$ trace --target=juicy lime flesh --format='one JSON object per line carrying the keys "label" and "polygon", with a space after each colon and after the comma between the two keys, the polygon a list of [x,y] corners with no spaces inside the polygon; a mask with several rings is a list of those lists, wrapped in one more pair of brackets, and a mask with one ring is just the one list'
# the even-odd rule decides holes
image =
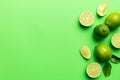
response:
{"label": "juicy lime flesh", "polygon": [[94,34],[96,39],[102,39],[108,36],[110,32],[109,28],[107,28],[109,27],[103,24],[101,24],[97,26],[94,28]]}
{"label": "juicy lime flesh", "polygon": [[102,61],[106,61],[110,59],[111,59],[112,55],[112,51],[111,50],[107,45],[103,44],[99,44],[99,45],[95,47],[95,54],[98,59]]}
{"label": "juicy lime flesh", "polygon": [[92,78],[98,78],[96,77],[100,76],[102,68],[101,67],[99,63],[95,62],[91,62],[87,67],[86,71],[88,76]]}
{"label": "juicy lime flesh", "polygon": [[111,42],[113,46],[113,47],[118,48],[120,48],[120,33],[117,33],[113,35],[111,41]]}
{"label": "juicy lime flesh", "polygon": [[87,27],[92,25],[93,24],[95,19],[93,13],[89,11],[85,11],[87,12],[83,12],[80,16],[79,20],[81,24],[82,25]]}
{"label": "juicy lime flesh", "polygon": [[105,24],[112,30],[120,26],[120,14],[115,12],[110,14],[109,14],[105,21]]}
{"label": "juicy lime flesh", "polygon": [[90,51],[89,47],[84,45],[83,47],[82,45],[82,48],[80,50],[82,56],[86,59],[90,59],[91,55],[91,51]]}
{"label": "juicy lime flesh", "polygon": [[108,4],[105,2],[101,3],[98,7],[97,12],[99,16],[104,16],[107,12],[108,8]]}

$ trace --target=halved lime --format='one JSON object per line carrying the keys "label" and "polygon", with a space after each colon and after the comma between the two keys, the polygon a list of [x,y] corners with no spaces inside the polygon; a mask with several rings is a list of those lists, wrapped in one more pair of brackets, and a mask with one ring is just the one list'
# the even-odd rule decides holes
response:
{"label": "halved lime", "polygon": [[91,55],[91,52],[89,48],[87,47],[89,46],[82,46],[82,48],[80,50],[82,56],[86,59],[90,59]]}
{"label": "halved lime", "polygon": [[93,63],[88,64],[86,71],[88,76],[92,78],[96,78],[100,76],[102,69],[100,64],[96,62],[91,62]]}
{"label": "halved lime", "polygon": [[104,16],[107,12],[108,8],[108,4],[105,2],[104,2],[100,4],[97,9],[97,12],[99,16]]}
{"label": "halved lime", "polygon": [[82,25],[88,27],[86,26],[90,26],[94,23],[95,19],[93,13],[89,11],[88,11],[81,13],[79,20],[81,24]]}
{"label": "halved lime", "polygon": [[112,45],[116,48],[120,48],[120,33],[117,33],[113,35],[111,39],[111,41]]}

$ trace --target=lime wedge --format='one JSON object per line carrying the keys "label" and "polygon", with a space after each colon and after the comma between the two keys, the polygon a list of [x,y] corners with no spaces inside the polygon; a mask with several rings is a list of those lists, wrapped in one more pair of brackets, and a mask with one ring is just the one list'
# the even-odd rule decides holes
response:
{"label": "lime wedge", "polygon": [[120,48],[120,33],[117,33],[113,35],[111,39],[111,44],[112,42],[113,47],[118,48]]}
{"label": "lime wedge", "polygon": [[97,12],[99,16],[104,16],[107,12],[108,8],[108,4],[105,2],[104,2],[100,4],[97,9]]}
{"label": "lime wedge", "polygon": [[86,59],[90,59],[91,55],[91,53],[90,49],[86,46],[82,46],[82,48],[80,50],[81,55]]}
{"label": "lime wedge", "polygon": [[81,13],[79,20],[81,24],[82,25],[88,27],[86,26],[90,26],[94,23],[95,19],[93,13],[89,11],[88,11]]}
{"label": "lime wedge", "polygon": [[92,78],[96,78],[100,76],[102,69],[100,64],[96,62],[91,62],[93,63],[88,64],[86,71],[88,76]]}

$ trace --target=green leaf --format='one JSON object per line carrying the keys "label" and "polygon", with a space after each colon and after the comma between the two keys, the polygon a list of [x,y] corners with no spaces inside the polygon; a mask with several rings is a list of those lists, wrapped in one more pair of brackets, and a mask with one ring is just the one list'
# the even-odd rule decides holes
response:
{"label": "green leaf", "polygon": [[103,72],[105,77],[109,77],[111,73],[111,69],[112,67],[110,63],[109,62],[105,62],[103,69]]}
{"label": "green leaf", "polygon": [[115,63],[116,64],[120,63],[120,58],[114,55],[112,55],[111,62]]}

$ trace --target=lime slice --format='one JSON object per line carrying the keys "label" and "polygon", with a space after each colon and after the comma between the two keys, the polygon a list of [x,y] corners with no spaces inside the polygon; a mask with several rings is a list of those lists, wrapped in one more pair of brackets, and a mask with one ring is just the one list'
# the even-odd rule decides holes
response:
{"label": "lime slice", "polygon": [[112,45],[116,48],[120,48],[120,33],[117,33],[113,35],[111,41]]}
{"label": "lime slice", "polygon": [[87,67],[86,71],[88,76],[92,78],[98,78],[96,77],[100,76],[102,69],[100,64],[96,62],[91,62],[93,63],[90,63]]}
{"label": "lime slice", "polygon": [[97,9],[97,12],[99,16],[104,16],[107,12],[108,8],[108,4],[105,2],[104,2],[100,4]]}
{"label": "lime slice", "polygon": [[90,49],[86,46],[82,46],[82,48],[80,50],[82,56],[86,59],[90,59],[91,55]]}
{"label": "lime slice", "polygon": [[87,11],[82,13],[81,14],[79,20],[81,24],[82,25],[88,27],[86,26],[90,26],[94,23],[95,19],[94,16],[92,12]]}

